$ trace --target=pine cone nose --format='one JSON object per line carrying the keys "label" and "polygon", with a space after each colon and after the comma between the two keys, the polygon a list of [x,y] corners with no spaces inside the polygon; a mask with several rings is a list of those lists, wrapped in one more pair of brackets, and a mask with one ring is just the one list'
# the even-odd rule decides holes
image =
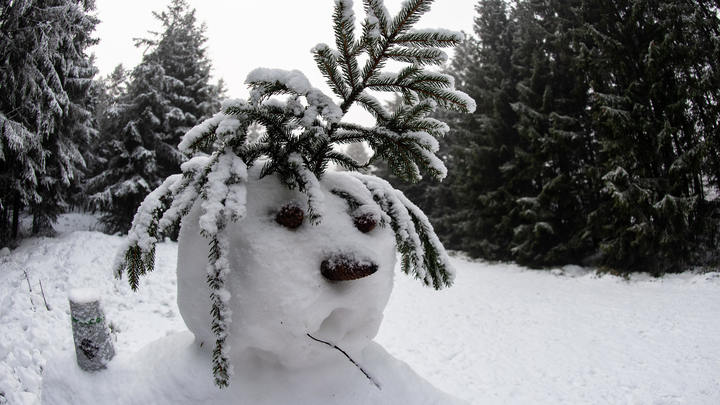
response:
{"label": "pine cone nose", "polygon": [[334,255],[329,258],[324,260],[321,264],[321,274],[327,279],[333,281],[346,281],[359,279],[370,275],[374,273],[378,270],[378,266],[374,263],[367,260],[359,261],[354,258],[343,255]]}

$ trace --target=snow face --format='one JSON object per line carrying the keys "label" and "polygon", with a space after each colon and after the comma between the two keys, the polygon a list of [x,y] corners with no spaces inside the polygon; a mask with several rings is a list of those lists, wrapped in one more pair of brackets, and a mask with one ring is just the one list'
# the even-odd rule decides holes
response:
{"label": "snow face", "polygon": [[[235,366],[254,357],[292,369],[338,361],[338,352],[311,339],[308,335],[336,345],[351,355],[358,355],[376,335],[392,288],[395,259],[395,239],[391,228],[378,226],[364,234],[354,224],[355,210],[351,210],[346,200],[331,192],[340,187],[365,205],[363,212],[380,212],[361,182],[347,173],[327,173],[321,182],[313,186],[313,198],[323,202],[314,207],[320,221],[313,226],[307,219],[307,196],[299,191],[290,191],[274,175],[258,180],[260,164],[248,172],[246,214],[243,219],[227,226],[230,271],[226,278],[233,321],[229,328],[230,359]],[[178,265],[178,306],[187,326],[204,347],[212,347],[216,341],[211,329],[210,305],[206,283],[208,240],[200,235],[200,207],[196,205],[188,216],[183,219],[179,242]],[[321,274],[321,263],[341,256],[355,258],[359,265],[374,265],[378,268],[373,274],[356,280],[330,281]],[[289,203],[298,204],[306,213],[305,221],[298,229],[287,229],[275,221],[276,212]]]}

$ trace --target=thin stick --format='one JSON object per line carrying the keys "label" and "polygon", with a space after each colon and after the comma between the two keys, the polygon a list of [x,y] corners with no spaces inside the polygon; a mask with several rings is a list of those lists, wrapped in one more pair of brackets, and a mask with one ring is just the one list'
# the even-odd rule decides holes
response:
{"label": "thin stick", "polygon": [[34,311],[36,310],[34,303],[32,299],[32,290],[28,275],[26,270],[24,268],[23,271],[26,279],[29,291],[29,297],[33,312]]}
{"label": "thin stick", "polygon": [[51,309],[46,299],[43,288],[41,280],[39,280],[39,283],[43,299],[47,311],[51,311]]}
{"label": "thin stick", "polygon": [[306,335],[312,339],[316,341],[324,344],[339,351],[367,377],[379,390],[382,390],[380,385],[356,362],[343,350],[337,346],[331,343],[318,339],[307,333]]}

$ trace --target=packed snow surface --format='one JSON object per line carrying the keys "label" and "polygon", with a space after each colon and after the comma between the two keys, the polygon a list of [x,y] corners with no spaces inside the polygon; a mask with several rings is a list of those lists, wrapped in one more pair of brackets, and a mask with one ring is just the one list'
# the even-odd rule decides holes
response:
{"label": "packed snow surface", "polygon": [[[627,280],[571,267],[545,272],[528,270],[512,265],[483,263],[451,258],[458,273],[454,287],[436,293],[395,270],[395,285],[376,341],[440,389],[476,404],[720,404],[720,298],[720,273],[670,275],[658,280],[640,275]],[[30,238],[0,261],[0,404],[40,404],[42,374],[48,358],[74,360],[67,294],[72,288],[92,287],[98,289],[117,341],[118,360],[169,334],[180,346],[188,336],[176,305],[175,264],[178,246],[171,242],[159,243],[156,272],[145,278],[138,293],[131,292],[126,281],[111,278],[113,255],[123,243],[123,238],[89,231],[71,231],[72,225],[95,222],[61,218],[65,227],[57,238]],[[209,380],[207,370],[187,371]],[[39,283],[41,281],[50,311],[44,305]],[[32,292],[22,270],[27,270]],[[158,348],[158,357],[170,349]]]}

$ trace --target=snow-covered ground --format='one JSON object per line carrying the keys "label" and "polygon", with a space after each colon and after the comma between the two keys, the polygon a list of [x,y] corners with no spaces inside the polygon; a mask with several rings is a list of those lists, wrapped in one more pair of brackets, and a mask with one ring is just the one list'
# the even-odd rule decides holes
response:
{"label": "snow-covered ground", "polygon": [[[630,280],[609,276],[600,277],[582,269],[570,267],[549,272],[531,271],[512,265],[471,262],[459,258],[453,259],[458,271],[456,286],[438,293],[399,273],[396,277],[396,285],[377,340],[392,354],[410,364],[418,372],[440,388],[475,404],[720,404],[720,273],[671,275],[658,280],[638,275]],[[0,258],[0,404],[39,404],[42,372],[46,359],[73,348],[66,295],[71,288],[93,286],[104,296],[104,308],[116,334],[118,351],[135,351],[157,338],[185,329],[175,302],[175,277],[176,243],[159,244],[157,272],[143,280],[139,293],[132,293],[125,282],[112,279],[110,266],[123,238],[87,230],[97,228],[92,218],[73,214],[61,217],[57,238],[30,238],[17,249]],[[50,309],[45,308],[40,282]]]}

